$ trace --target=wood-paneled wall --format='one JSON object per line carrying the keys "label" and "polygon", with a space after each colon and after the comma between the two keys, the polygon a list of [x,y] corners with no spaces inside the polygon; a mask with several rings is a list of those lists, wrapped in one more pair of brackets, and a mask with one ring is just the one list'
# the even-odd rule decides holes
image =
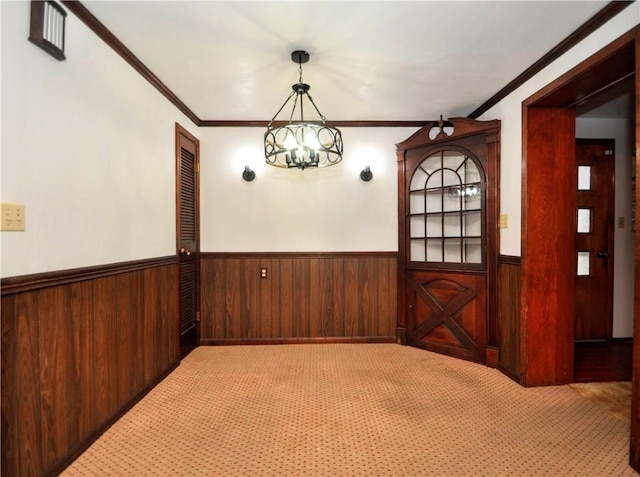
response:
{"label": "wood-paneled wall", "polygon": [[[634,314],[634,344],[633,354],[634,358],[632,372],[632,404],[630,428],[630,455],[629,464],[640,474],[640,244],[638,232],[635,231],[635,264],[634,275],[635,279]],[[635,136],[635,170],[640,172],[640,53],[640,31],[636,30],[634,42],[635,60]],[[640,186],[636,182],[633,192],[635,205],[640,204]]]}
{"label": "wood-paneled wall", "polygon": [[523,370],[521,368],[523,361],[521,357],[521,315],[520,304],[521,282],[521,257],[509,256],[500,256],[498,268],[498,319],[500,334],[500,354],[498,368],[517,382],[521,380]]}
{"label": "wood-paneled wall", "polygon": [[[200,336],[202,344],[265,342],[296,342],[333,339],[373,341],[395,341],[396,329],[396,288],[397,254],[385,253],[329,253],[201,254],[201,321]],[[267,278],[261,278],[261,269],[266,269]]]}
{"label": "wood-paneled wall", "polygon": [[177,265],[174,257],[162,259],[11,279],[2,280],[2,315],[1,354],[2,475],[25,477],[57,474],[104,430],[178,363]]}

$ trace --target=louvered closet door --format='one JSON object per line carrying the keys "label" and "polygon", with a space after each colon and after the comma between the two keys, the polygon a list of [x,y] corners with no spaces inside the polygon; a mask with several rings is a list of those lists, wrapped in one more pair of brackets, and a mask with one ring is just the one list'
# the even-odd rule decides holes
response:
{"label": "louvered closet door", "polygon": [[182,358],[198,344],[198,299],[199,281],[198,266],[199,244],[199,183],[198,179],[199,159],[199,141],[178,125],[176,125],[177,163],[177,244],[180,268],[180,328],[179,326],[181,355]]}

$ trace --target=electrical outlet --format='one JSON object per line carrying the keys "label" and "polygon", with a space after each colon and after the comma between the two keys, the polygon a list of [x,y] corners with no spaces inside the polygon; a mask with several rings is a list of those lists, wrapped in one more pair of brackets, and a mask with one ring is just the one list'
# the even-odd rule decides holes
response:
{"label": "electrical outlet", "polygon": [[21,204],[2,203],[0,206],[1,214],[0,231],[25,231],[25,206]]}
{"label": "electrical outlet", "polygon": [[499,217],[499,228],[503,229],[504,228],[508,228],[509,226],[509,218],[508,214],[501,214]]}
{"label": "electrical outlet", "polygon": [[267,268],[263,268],[265,267],[261,268],[261,273],[260,277],[263,279],[266,279],[267,277]]}
{"label": "electrical outlet", "polygon": [[619,229],[624,229],[625,227],[625,218],[624,216],[620,216],[619,218],[618,216],[618,224],[617,224]]}

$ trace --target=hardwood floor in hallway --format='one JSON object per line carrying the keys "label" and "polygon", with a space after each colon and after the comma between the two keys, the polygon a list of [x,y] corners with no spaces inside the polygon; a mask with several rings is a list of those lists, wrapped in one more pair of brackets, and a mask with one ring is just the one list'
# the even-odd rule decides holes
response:
{"label": "hardwood floor in hallway", "polygon": [[606,341],[576,341],[575,346],[574,377],[574,382],[630,381],[632,376],[632,369],[633,339],[617,339]]}

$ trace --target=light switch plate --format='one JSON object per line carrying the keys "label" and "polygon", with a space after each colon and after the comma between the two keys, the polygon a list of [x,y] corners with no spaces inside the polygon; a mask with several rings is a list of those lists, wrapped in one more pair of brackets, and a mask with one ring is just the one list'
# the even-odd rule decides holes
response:
{"label": "light switch plate", "polygon": [[0,220],[0,231],[25,231],[25,206],[21,204],[3,203],[0,206],[1,217]]}
{"label": "light switch plate", "polygon": [[508,214],[501,214],[499,217],[499,228],[508,228],[509,226],[509,218]]}

